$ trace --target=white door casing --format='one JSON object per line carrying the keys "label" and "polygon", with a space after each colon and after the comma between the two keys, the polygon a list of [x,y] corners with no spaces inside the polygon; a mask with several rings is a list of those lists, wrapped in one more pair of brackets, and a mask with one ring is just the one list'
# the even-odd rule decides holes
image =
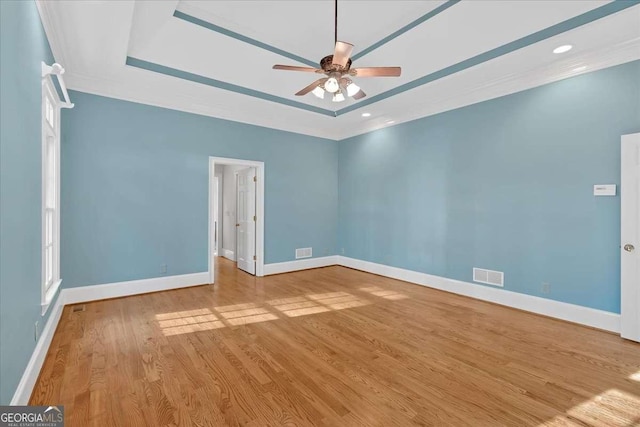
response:
{"label": "white door casing", "polygon": [[213,231],[214,237],[213,248],[213,252],[215,256],[219,256],[220,246],[220,241],[221,235],[220,228],[220,217],[219,213],[220,207],[218,202],[220,193],[220,187],[219,178],[214,176],[212,186],[213,184],[213,193],[212,197],[213,209]]}
{"label": "white door casing", "polygon": [[256,213],[256,182],[257,180],[255,168],[251,167],[238,171],[237,176],[237,195],[236,199],[237,203],[237,217],[236,258],[238,268],[255,275],[256,270],[255,261]]}
{"label": "white door casing", "polygon": [[640,133],[622,136],[621,147],[621,187],[620,191],[621,197],[621,337],[640,342]]}
{"label": "white door casing", "polygon": [[265,224],[264,220],[265,210],[265,163],[260,161],[209,156],[209,217],[208,232],[209,236],[208,253],[209,262],[208,260],[209,283],[213,284],[215,280],[215,264],[213,254],[214,235],[213,206],[213,179],[216,165],[241,165],[245,167],[254,167],[256,170],[257,181],[256,188],[256,214],[257,218],[256,227],[255,251],[256,259],[256,276],[261,277],[264,275],[264,242]]}

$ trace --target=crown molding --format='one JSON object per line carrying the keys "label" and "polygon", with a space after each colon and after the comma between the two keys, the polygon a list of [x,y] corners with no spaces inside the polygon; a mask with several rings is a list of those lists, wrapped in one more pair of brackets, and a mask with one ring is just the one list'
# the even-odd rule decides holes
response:
{"label": "crown molding", "polygon": [[54,7],[52,7],[51,2],[44,0],[36,0],[35,3],[40,16],[41,21],[52,52],[56,62],[66,67],[70,67],[67,61],[69,57],[64,49],[65,45],[62,34],[57,29],[62,28]]}
{"label": "crown molding", "polygon": [[[72,56],[67,50],[60,18],[52,1],[36,0],[37,7],[56,62],[63,64],[67,70],[65,79],[70,89],[87,93],[237,122],[339,141],[340,140],[448,111],[540,86],[567,78],[640,59],[640,38],[575,56],[568,60],[536,68],[529,71],[502,76],[462,90],[457,94],[421,97],[416,95],[438,84],[438,80],[379,101],[377,109],[393,114],[394,123],[389,125],[387,116],[373,117],[369,120],[353,122],[353,117],[359,117],[358,109],[336,117],[328,117],[305,111],[295,111],[290,107],[272,104],[250,108],[248,102],[259,103],[269,101],[253,98],[249,101],[239,98],[235,108],[229,108],[229,102],[215,102],[184,93],[182,86],[164,85],[161,77],[152,84],[139,85],[134,81],[120,81],[108,76],[102,77],[77,73]],[[577,63],[584,63],[588,68],[580,72],[573,71]],[[445,78],[460,78],[456,73]],[[413,97],[409,105],[406,97]],[[222,89],[211,88],[206,90],[218,91]],[[419,99],[429,99],[421,103]],[[219,98],[214,95],[211,100]]]}
{"label": "crown molding", "polygon": [[[281,120],[274,122],[274,117],[255,114],[243,114],[240,108],[230,108],[226,105],[215,104],[211,103],[205,105],[202,100],[177,91],[158,90],[152,86],[132,86],[117,81],[74,73],[69,73],[64,75],[68,89],[95,95],[195,114],[241,123],[327,139],[337,141],[339,136],[334,127],[321,126],[315,127],[307,126],[295,120],[290,120],[280,115]],[[315,113],[303,112],[303,114],[311,114],[316,115]],[[256,102],[256,98],[251,98],[251,102]],[[326,118],[330,120],[335,120],[331,117]]]}
{"label": "crown molding", "polygon": [[[410,110],[405,110],[404,115],[394,115],[394,121],[393,126],[453,110],[541,86],[569,78],[634,61],[640,59],[640,38],[632,40],[602,49],[594,50],[561,62],[537,68],[524,73],[515,73],[485,82],[481,85],[467,89],[457,96],[430,98],[428,102],[414,104]],[[368,125],[353,127],[340,133],[339,140],[345,139],[377,130],[390,127],[386,117],[381,117],[379,122],[370,121]],[[573,71],[580,64],[587,64],[587,68],[579,72]],[[391,102],[395,97],[389,99]]]}
{"label": "crown molding", "polygon": [[[327,118],[334,123],[329,127],[324,125],[314,126],[303,125],[294,120],[284,120],[276,124],[271,118],[257,115],[244,115],[223,105],[205,104],[200,100],[181,93],[155,90],[151,87],[131,87],[116,81],[69,73],[65,78],[70,89],[97,95],[227,120],[296,133],[329,139],[337,141],[389,127],[385,119],[379,122],[369,121],[360,126],[340,125],[340,118]],[[450,97],[432,98],[427,102],[414,105],[400,116],[393,115],[395,122],[392,126],[493,99],[576,76],[640,59],[640,38],[607,48],[589,52],[554,65],[541,67],[525,73],[513,74],[494,79],[467,90],[458,96]],[[588,68],[581,72],[574,72],[577,63],[588,64]],[[395,97],[386,101],[392,102]]]}

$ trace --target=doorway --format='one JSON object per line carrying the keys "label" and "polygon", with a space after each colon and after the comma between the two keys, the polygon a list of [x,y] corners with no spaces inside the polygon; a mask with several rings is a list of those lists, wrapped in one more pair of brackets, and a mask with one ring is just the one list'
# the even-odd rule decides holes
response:
{"label": "doorway", "polygon": [[621,337],[640,342],[640,133],[622,136],[621,147],[621,278]]}
{"label": "doorway", "polygon": [[222,256],[236,263],[237,267],[255,276],[263,276],[264,262],[264,163],[260,162],[238,159],[210,157],[209,162],[209,268],[210,284],[215,282],[215,256]]}

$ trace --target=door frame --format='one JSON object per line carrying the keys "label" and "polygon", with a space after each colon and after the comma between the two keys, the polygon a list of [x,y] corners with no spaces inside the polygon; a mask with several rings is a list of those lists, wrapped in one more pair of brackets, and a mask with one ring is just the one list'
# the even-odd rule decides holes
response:
{"label": "door frame", "polygon": [[[247,271],[240,267],[239,234],[240,227],[237,226],[242,222],[239,218],[240,208],[239,210],[240,202],[239,193],[240,185],[240,181],[239,179],[241,172],[250,171],[253,176],[257,177],[257,169],[249,165],[248,167],[235,171],[235,191],[236,205],[235,210],[236,214],[235,219],[236,225],[235,230],[235,256],[237,268]],[[256,221],[253,221],[254,228],[253,232],[254,236],[254,255],[256,251],[255,247],[256,241],[255,235],[257,226]],[[257,185],[255,185],[254,192],[254,214],[256,210],[255,208]],[[254,272],[249,274],[256,274],[255,259],[254,262]]]}
{"label": "door frame", "polygon": [[213,176],[213,182],[209,185],[213,185],[212,204],[212,209],[213,221],[212,225],[213,229],[212,251],[215,256],[219,255],[220,249],[220,214],[219,212],[220,208],[219,204],[220,186],[220,182],[219,177]]}
{"label": "door frame", "polygon": [[[630,257],[637,257],[637,251],[640,251],[640,241],[635,241],[640,233],[640,224],[637,215],[640,208],[640,192],[636,187],[632,193],[624,186],[626,181],[640,178],[633,174],[640,163],[640,133],[623,135],[621,141],[621,250],[621,337],[640,342],[640,286],[634,282],[634,276],[638,274],[638,264],[633,265],[633,260],[625,262]],[[633,244],[637,248],[631,253],[626,252],[623,246],[627,244]],[[630,238],[629,233],[634,234]],[[632,268],[636,268],[635,273]]]}
{"label": "door frame", "polygon": [[213,244],[214,240],[213,207],[214,189],[213,181],[216,164],[239,166],[255,167],[257,179],[256,188],[256,243],[255,247],[256,255],[256,277],[264,277],[264,210],[265,188],[264,184],[265,170],[265,162],[231,158],[217,157],[209,156],[209,209],[208,220],[209,228],[208,232],[209,236],[208,241],[208,262],[209,282],[213,285],[215,278],[215,265],[213,261]]}

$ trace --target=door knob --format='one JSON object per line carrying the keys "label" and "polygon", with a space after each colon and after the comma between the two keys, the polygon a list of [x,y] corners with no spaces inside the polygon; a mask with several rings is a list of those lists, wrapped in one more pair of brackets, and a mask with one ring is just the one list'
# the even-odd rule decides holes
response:
{"label": "door knob", "polygon": [[237,222],[236,227],[239,227],[241,225],[238,223]]}
{"label": "door knob", "polygon": [[634,245],[630,244],[627,244],[623,247],[625,251],[630,252],[634,251],[635,249]]}

